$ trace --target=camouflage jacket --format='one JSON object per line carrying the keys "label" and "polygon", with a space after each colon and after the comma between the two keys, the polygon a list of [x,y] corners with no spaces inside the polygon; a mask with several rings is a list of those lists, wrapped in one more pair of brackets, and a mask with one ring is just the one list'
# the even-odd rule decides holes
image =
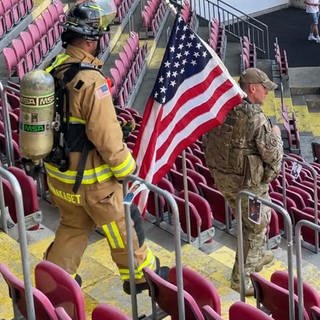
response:
{"label": "camouflage jacket", "polygon": [[281,138],[272,132],[272,127],[269,121],[262,111],[260,105],[251,104],[246,100],[229,112],[223,124],[213,129],[204,137],[205,153],[206,161],[209,168],[214,175],[216,171],[219,177],[223,176],[230,187],[231,180],[236,192],[240,188],[252,188],[260,186],[262,184],[267,184],[277,176],[281,169],[281,164],[283,153],[283,146]]}

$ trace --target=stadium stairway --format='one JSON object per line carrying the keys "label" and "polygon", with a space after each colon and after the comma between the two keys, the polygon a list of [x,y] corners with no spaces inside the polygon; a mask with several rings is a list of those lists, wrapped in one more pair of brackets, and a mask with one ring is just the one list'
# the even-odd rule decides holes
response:
{"label": "stadium stairway", "polygon": [[[106,242],[100,235],[94,234],[86,251],[79,272],[83,279],[83,291],[85,295],[88,320],[94,307],[100,302],[105,302],[116,306],[130,315],[131,311],[131,304],[130,297],[122,292],[122,284],[115,266],[111,259]],[[222,315],[224,319],[228,319],[228,309],[231,304],[239,299],[239,294],[230,288],[230,278],[234,257],[235,238],[217,229],[213,244],[209,244],[203,252],[185,243],[182,249],[183,264],[196,270],[214,283],[218,290],[222,303]],[[40,230],[28,234],[30,242],[29,246],[31,271],[32,275],[34,267],[43,257],[43,253],[53,239],[53,232],[59,220],[57,210],[42,201],[41,206],[45,216],[45,226]],[[148,63],[146,75],[134,102],[132,106],[142,113],[146,101],[150,94],[164,50],[168,27],[173,20],[172,14],[168,16],[168,21],[163,30],[158,45]],[[147,225],[148,244],[160,259],[163,265],[174,266],[174,252],[172,248],[172,237],[152,225]],[[0,233],[0,263],[6,263],[12,272],[22,279],[22,271],[19,245],[17,241],[4,233]],[[286,97],[285,101],[289,110],[294,110],[298,116],[299,131],[312,131],[314,136],[320,136],[319,119],[320,115],[309,112],[307,106],[293,104],[291,97]],[[320,292],[319,256],[304,252],[312,262],[304,260],[303,265],[304,280],[310,283]],[[226,64],[231,73],[236,78],[239,74],[240,67],[239,52],[240,44],[231,41],[227,43]],[[11,319],[13,315],[7,287],[0,275],[0,319]],[[261,271],[263,276],[269,279],[272,272],[276,270],[282,270],[286,268],[286,252],[279,247],[275,252],[276,260]],[[281,123],[280,99],[273,92],[268,95],[264,110],[268,116],[274,117],[277,123]],[[151,315],[151,305],[149,296],[145,292],[138,296],[139,314]],[[128,35],[128,30],[124,29],[110,56],[105,65],[106,71],[113,62],[124,41]],[[207,31],[205,23],[200,23],[200,34],[205,40]],[[246,300],[255,305],[254,297]],[[153,40],[148,40],[151,49],[153,45]],[[36,1],[38,5],[42,6],[43,1]]]}
{"label": "stadium stairway", "polygon": [[[131,298],[122,291],[122,283],[111,257],[106,241],[99,235],[95,234],[86,251],[79,270],[83,280],[82,288],[85,296],[86,306],[86,312],[89,320],[92,311],[98,303],[103,302],[116,306],[127,314],[131,315]],[[239,299],[239,294],[230,288],[230,277],[234,259],[235,238],[226,239],[225,234],[207,246],[204,252],[188,244],[182,244],[182,259],[183,265],[192,268],[214,283],[220,295],[222,304],[222,315],[224,319],[228,319],[228,310],[231,304]],[[149,246],[161,260],[162,265],[175,266],[175,254],[173,248],[173,237],[162,231],[156,230],[154,225],[146,225],[147,236],[152,236],[147,241]],[[0,263],[6,263],[10,270],[21,279],[23,278],[19,246],[18,242],[4,233],[0,233],[0,245],[2,249],[0,255]],[[33,239],[29,245],[31,278],[33,282],[33,272],[35,265],[43,258],[43,253],[53,239],[53,234],[48,234],[48,236],[38,240]],[[274,249],[275,260],[264,268],[261,274],[268,279],[275,270],[286,270],[286,253],[283,248]],[[4,281],[0,276],[0,319],[11,319],[13,315],[11,302],[8,296],[8,290]],[[316,264],[303,260],[303,274],[304,280],[311,284],[320,292],[320,271]],[[145,292],[138,296],[138,309],[139,315],[150,315],[152,310],[149,295]],[[252,297],[245,300],[255,306],[255,299]]]}

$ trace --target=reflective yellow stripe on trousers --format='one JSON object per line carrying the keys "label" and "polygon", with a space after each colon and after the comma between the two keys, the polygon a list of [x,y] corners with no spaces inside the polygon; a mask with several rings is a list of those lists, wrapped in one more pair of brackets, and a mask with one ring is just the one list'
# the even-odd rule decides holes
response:
{"label": "reflective yellow stripe on trousers", "polygon": [[[148,249],[146,259],[136,268],[135,269],[135,279],[140,280],[138,279],[142,279],[144,275],[143,273],[143,269],[146,267],[150,268],[150,269],[154,270],[156,266],[155,265],[155,257],[150,249]],[[126,281],[130,279],[129,270],[130,269],[122,268],[118,270],[120,271],[119,272],[122,280]]]}
{"label": "reflective yellow stripe on trousers", "polygon": [[114,221],[109,224],[106,224],[102,226],[102,228],[104,232],[107,237],[110,244],[110,247],[113,249],[123,249],[124,247],[124,243],[122,237],[121,237],[119,229],[115,221]]}

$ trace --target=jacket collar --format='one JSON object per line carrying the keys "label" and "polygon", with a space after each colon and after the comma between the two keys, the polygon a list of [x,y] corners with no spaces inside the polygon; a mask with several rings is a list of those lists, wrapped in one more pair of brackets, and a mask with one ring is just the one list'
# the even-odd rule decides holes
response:
{"label": "jacket collar", "polygon": [[103,64],[101,60],[80,48],[70,45],[68,45],[65,53],[72,57],[71,58],[71,59],[91,64],[101,68]]}

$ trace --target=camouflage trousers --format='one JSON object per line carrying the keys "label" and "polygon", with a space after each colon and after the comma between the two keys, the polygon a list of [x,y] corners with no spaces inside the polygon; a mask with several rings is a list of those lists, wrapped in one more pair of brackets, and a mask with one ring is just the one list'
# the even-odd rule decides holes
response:
{"label": "camouflage trousers", "polygon": [[[248,218],[248,198],[244,196],[241,200],[241,204],[243,235],[243,244],[245,276],[245,287],[250,289],[251,285],[250,275],[261,262],[265,249],[267,227],[270,221],[271,213],[271,208],[261,204],[261,224],[252,223]],[[239,275],[238,254],[238,248],[237,250],[231,278],[231,283],[235,286],[239,285],[240,281]],[[256,189],[247,190],[260,197],[269,200],[268,191],[268,186],[264,185]],[[224,194],[235,216],[236,214],[236,202],[237,194],[235,194],[224,192]]]}

